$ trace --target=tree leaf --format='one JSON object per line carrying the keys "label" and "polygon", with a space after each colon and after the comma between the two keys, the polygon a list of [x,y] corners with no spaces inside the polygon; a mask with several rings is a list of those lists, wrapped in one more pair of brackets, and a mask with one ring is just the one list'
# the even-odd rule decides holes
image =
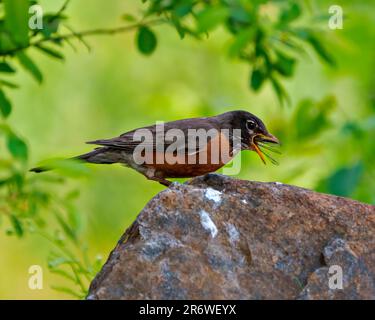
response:
{"label": "tree leaf", "polygon": [[29,57],[24,52],[20,52],[16,54],[22,66],[33,75],[36,80],[40,83],[43,81],[43,76],[40,70],[39,69]]}
{"label": "tree leaf", "polygon": [[301,9],[299,5],[295,2],[292,2],[294,3],[289,4],[288,8],[282,11],[280,18],[280,23],[284,25],[289,23],[297,19],[301,14]]}
{"label": "tree leaf", "polygon": [[326,50],[320,40],[314,36],[312,35],[310,35],[307,40],[313,47],[315,50],[323,60],[332,66],[334,66],[336,65],[336,61],[334,59]]}
{"label": "tree leaf", "polygon": [[75,231],[65,220],[59,213],[55,212],[55,215],[58,222],[60,226],[63,230],[65,235],[75,242],[78,240],[77,237],[77,235]]}
{"label": "tree leaf", "polygon": [[24,233],[23,227],[21,222],[15,215],[11,214],[10,216],[10,220],[12,225],[15,232],[18,237],[22,237]]}
{"label": "tree leaf", "polygon": [[261,70],[257,69],[254,69],[251,74],[250,80],[250,84],[251,88],[255,91],[258,91],[261,87],[265,79],[265,75],[264,74]]}
{"label": "tree leaf", "polygon": [[289,105],[290,103],[290,98],[285,90],[281,84],[273,77],[269,79],[271,80],[271,82],[278,99],[281,106],[283,106],[285,100]]}
{"label": "tree leaf", "polygon": [[17,84],[6,80],[0,79],[0,87],[3,86],[13,89],[19,88],[19,86]]}
{"label": "tree leaf", "polygon": [[206,32],[212,29],[224,21],[229,15],[228,9],[226,7],[218,6],[208,6],[208,7],[199,13],[197,15],[197,30],[201,33]]}
{"label": "tree leaf", "polygon": [[3,116],[5,118],[9,116],[11,112],[12,108],[11,103],[6,96],[3,90],[0,89],[0,109],[1,113]]}
{"label": "tree leaf", "polygon": [[296,62],[296,60],[292,58],[287,56],[279,51],[275,51],[278,58],[276,63],[274,65],[274,69],[278,71],[281,75],[288,77],[292,76],[294,71],[294,67]]}
{"label": "tree leaf", "polygon": [[141,26],[138,31],[137,38],[137,45],[140,52],[146,55],[151,55],[156,48],[157,44],[157,39],[155,35],[150,28],[149,28],[145,26]]}
{"label": "tree leaf", "polygon": [[28,34],[29,30],[28,25],[29,15],[28,17],[29,4],[29,0],[3,0],[5,12],[5,24],[6,28],[11,36],[12,40],[18,45],[27,46],[29,39]]}
{"label": "tree leaf", "polygon": [[230,19],[231,21],[236,23],[239,25],[244,24],[248,25],[252,20],[254,17],[251,15],[253,14],[249,8],[245,6],[232,6],[229,8],[230,12]]}
{"label": "tree leaf", "polygon": [[1,62],[0,65],[0,72],[9,73],[14,73],[15,71],[15,69],[10,65],[6,62]]}
{"label": "tree leaf", "polygon": [[53,34],[57,32],[60,24],[60,22],[63,17],[51,15],[52,14],[48,14],[43,16],[43,29],[41,30],[44,37],[48,38]]}
{"label": "tree leaf", "polygon": [[8,133],[7,142],[7,146],[9,151],[14,157],[24,161],[26,161],[28,157],[28,149],[26,143],[21,139],[11,132]]}
{"label": "tree leaf", "polygon": [[332,66],[333,66],[337,65],[333,57],[327,52],[325,48],[321,42],[317,37],[311,30],[303,28],[299,28],[301,29],[295,29],[293,32],[297,37],[308,42],[314,49],[319,56],[326,62]]}
{"label": "tree leaf", "polygon": [[67,204],[67,219],[70,226],[73,231],[77,234],[82,230],[82,216],[79,211],[75,207],[70,204]]}
{"label": "tree leaf", "polygon": [[7,30],[5,30],[2,23],[3,21],[0,20],[0,54],[3,54],[1,53],[6,52],[15,48],[15,45],[12,40]]}
{"label": "tree leaf", "polygon": [[40,45],[35,46],[35,47],[48,55],[61,60],[64,60],[64,56],[59,52],[55,50],[41,45]]}
{"label": "tree leaf", "polygon": [[53,257],[48,260],[48,267],[50,270],[54,270],[62,266],[63,265],[69,265],[74,264],[77,262],[69,258],[68,258],[61,256],[57,254],[52,253]]}
{"label": "tree leaf", "polygon": [[238,33],[235,37],[229,49],[229,54],[232,58],[236,56],[254,39],[255,33],[255,29],[251,28],[253,29],[246,29]]}
{"label": "tree leaf", "polygon": [[180,22],[180,18],[178,17],[174,14],[172,14],[171,19],[172,22],[176,29],[176,30],[180,37],[180,39],[183,39],[185,36],[185,31],[186,31],[182,24]]}
{"label": "tree leaf", "polygon": [[131,14],[127,13],[126,13],[122,15],[121,18],[123,20],[129,22],[136,22],[137,19]]}
{"label": "tree leaf", "polygon": [[194,1],[190,0],[186,0],[181,3],[183,4],[178,4],[174,9],[174,13],[177,17],[181,18],[185,16],[190,13],[193,7],[194,3]]}

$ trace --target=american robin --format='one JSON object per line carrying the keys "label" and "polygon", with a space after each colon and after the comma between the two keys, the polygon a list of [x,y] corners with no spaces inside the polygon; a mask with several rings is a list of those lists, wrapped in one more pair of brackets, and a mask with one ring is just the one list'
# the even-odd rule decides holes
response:
{"label": "american robin", "polygon": [[[137,171],[144,175],[147,179],[156,181],[166,186],[172,184],[166,178],[186,178],[193,177],[216,171],[230,161],[240,150],[254,150],[265,164],[265,154],[272,162],[276,161],[262,149],[277,151],[269,144],[279,144],[279,140],[268,132],[263,122],[257,116],[245,111],[231,111],[213,117],[193,118],[158,124],[133,130],[125,133],[116,138],[91,141],[86,143],[102,146],[88,153],[75,157],[88,163],[103,164],[120,163]],[[40,167],[30,170],[34,172],[42,172],[49,169],[44,167]]]}

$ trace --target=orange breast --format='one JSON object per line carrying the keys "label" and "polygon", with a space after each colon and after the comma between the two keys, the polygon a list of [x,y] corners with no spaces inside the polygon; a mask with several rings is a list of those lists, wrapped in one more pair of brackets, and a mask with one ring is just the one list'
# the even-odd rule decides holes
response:
{"label": "orange breast", "polygon": [[[156,170],[156,174],[160,177],[167,178],[182,178],[193,177],[216,171],[222,167],[232,159],[231,150],[228,138],[223,134],[219,134],[208,142],[205,147],[201,148],[198,152],[193,154],[173,155],[165,154],[163,163],[161,164],[156,163],[157,155],[155,151],[153,157],[154,160],[152,164],[146,164],[145,166]],[[175,161],[177,163],[168,163],[167,159]],[[159,154],[160,158],[164,155]]]}

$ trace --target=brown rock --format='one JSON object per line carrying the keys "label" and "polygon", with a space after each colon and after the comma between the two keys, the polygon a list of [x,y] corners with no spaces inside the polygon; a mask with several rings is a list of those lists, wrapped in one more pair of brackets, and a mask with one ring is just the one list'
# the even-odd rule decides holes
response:
{"label": "brown rock", "polygon": [[[297,187],[274,183],[265,183],[237,180],[214,174],[196,178],[183,185],[176,184],[160,193],[150,201],[121,239],[101,271],[91,284],[88,299],[375,299],[375,207],[344,198],[321,194]],[[330,289],[330,268],[334,264],[342,268],[343,289]]]}

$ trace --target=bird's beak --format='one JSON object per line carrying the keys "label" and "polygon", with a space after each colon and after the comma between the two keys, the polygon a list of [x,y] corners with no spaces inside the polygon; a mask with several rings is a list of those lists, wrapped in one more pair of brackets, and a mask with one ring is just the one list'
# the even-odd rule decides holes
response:
{"label": "bird's beak", "polygon": [[267,135],[261,134],[260,134],[256,136],[261,139],[259,140],[266,143],[268,143],[280,144],[280,141],[273,135],[269,133],[265,134]]}
{"label": "bird's beak", "polygon": [[269,133],[265,134],[258,134],[254,137],[252,142],[252,146],[257,154],[258,154],[264,164],[266,164],[265,158],[263,153],[260,149],[257,144],[257,142],[271,143],[276,144],[280,144],[280,142],[276,137]]}

